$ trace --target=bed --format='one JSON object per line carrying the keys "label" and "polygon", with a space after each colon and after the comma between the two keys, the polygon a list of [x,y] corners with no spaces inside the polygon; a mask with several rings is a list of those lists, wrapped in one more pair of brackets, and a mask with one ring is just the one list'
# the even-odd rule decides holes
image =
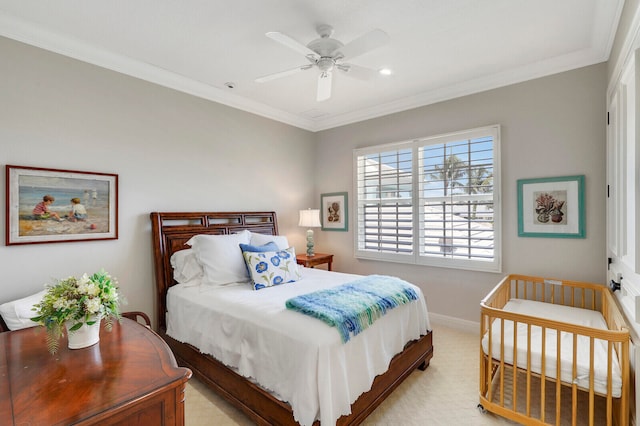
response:
{"label": "bed", "polygon": [[508,275],[481,301],[479,407],[523,424],[550,424],[629,425],[629,353],[630,335],[623,316],[618,308],[608,287],[602,285],[566,280],[562,281],[522,275]]}
{"label": "bed", "polygon": [[[193,286],[180,284],[175,281],[171,261],[173,254],[186,248],[185,243],[197,235],[232,235],[247,230],[254,234],[273,236],[278,235],[276,212],[153,212],[151,216],[155,274],[157,291],[157,330],[172,349],[180,365],[190,368],[196,377],[232,404],[240,409],[254,422],[261,425],[298,425],[292,405],[276,396],[280,393],[271,386],[269,391],[255,380],[243,376],[237,368],[229,367],[215,357],[201,352],[198,348],[184,339],[171,337],[166,328],[176,328],[178,309],[171,307],[175,298],[195,291]],[[397,352],[389,354],[388,368],[378,373],[369,388],[348,402],[348,411],[336,419],[326,415],[319,415],[323,420],[322,424],[359,424],[410,374],[416,369],[425,370],[433,354],[432,334],[428,326],[424,333],[413,337],[402,343]],[[385,322],[392,321],[395,315],[404,315],[404,308],[391,311],[360,334],[366,340],[389,327]],[[331,272],[302,268],[311,278],[315,275]],[[318,400],[321,407],[333,403],[320,394]],[[238,289],[230,289],[224,297],[237,297]],[[313,318],[295,320],[295,322],[314,321],[322,323]],[[286,315],[299,315],[302,319],[307,317],[297,312],[287,312]],[[271,294],[269,289],[253,293]],[[349,348],[353,342],[349,341],[342,346]],[[224,323],[225,327],[236,327],[236,325]],[[324,374],[316,380],[326,381]],[[350,277],[346,274],[342,274],[343,280]],[[202,294],[202,300],[209,295]],[[314,424],[321,424],[316,418]],[[333,370],[331,375],[338,374]]]}

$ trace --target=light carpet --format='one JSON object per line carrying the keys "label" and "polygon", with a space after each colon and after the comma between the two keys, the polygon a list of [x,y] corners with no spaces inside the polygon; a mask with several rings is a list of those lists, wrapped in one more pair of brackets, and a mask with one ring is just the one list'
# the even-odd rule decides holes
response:
{"label": "light carpet", "polygon": [[[477,408],[478,400],[479,337],[475,334],[465,332],[435,324],[433,333],[434,355],[428,368],[424,371],[416,370],[365,420],[364,425],[421,425],[441,426],[464,425],[513,425],[514,423],[491,413],[481,414]],[[196,379],[192,378],[188,382],[186,390],[185,414],[187,426],[225,425],[253,425],[251,421],[239,411],[217,395]]]}

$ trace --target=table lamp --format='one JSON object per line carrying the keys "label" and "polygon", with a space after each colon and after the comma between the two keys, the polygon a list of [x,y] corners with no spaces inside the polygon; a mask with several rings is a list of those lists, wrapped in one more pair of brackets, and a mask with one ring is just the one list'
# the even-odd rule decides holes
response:
{"label": "table lamp", "polygon": [[307,256],[311,257],[314,256],[314,249],[313,230],[312,228],[321,226],[318,209],[309,209],[305,210],[300,210],[299,221],[299,226],[308,228],[307,233]]}

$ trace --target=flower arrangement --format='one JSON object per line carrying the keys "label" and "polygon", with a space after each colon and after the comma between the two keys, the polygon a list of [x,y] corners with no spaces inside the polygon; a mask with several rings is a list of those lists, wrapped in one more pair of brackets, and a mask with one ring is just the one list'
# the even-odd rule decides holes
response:
{"label": "flower arrangement", "polygon": [[33,321],[45,327],[47,331],[47,348],[53,354],[57,352],[60,338],[64,335],[65,324],[69,321],[68,328],[69,332],[73,332],[79,329],[84,325],[92,325],[104,318],[106,331],[111,331],[114,319],[120,320],[119,302],[120,303],[116,279],[111,277],[107,272],[101,270],[91,275],[84,274],[81,278],[71,276],[54,284],[46,286],[47,291],[40,303],[34,305],[33,311],[37,311],[37,316],[32,318]]}

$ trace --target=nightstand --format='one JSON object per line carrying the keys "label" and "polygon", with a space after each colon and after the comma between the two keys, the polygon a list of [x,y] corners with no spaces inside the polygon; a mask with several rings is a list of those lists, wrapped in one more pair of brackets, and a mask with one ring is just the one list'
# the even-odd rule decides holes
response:
{"label": "nightstand", "polygon": [[296,255],[297,264],[312,268],[318,265],[324,264],[328,264],[328,270],[331,271],[332,269],[333,254],[317,253],[312,256],[307,256],[306,253]]}

